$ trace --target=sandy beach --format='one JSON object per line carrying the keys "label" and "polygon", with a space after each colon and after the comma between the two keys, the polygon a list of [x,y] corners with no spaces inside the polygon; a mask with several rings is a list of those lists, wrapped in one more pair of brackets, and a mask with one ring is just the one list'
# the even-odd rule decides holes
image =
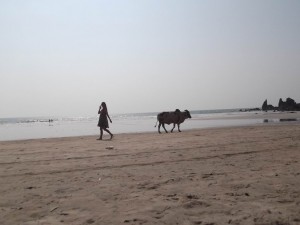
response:
{"label": "sandy beach", "polygon": [[252,126],[185,130],[181,133],[159,134],[155,132],[149,133],[123,134],[116,135],[112,141],[96,141],[97,136],[74,137],[0,142],[0,224],[10,225],[21,224],[27,225],[70,224],[74,225],[93,224],[176,224],[184,225],[195,224],[217,225],[221,224],[292,225],[300,224],[300,123],[289,122],[289,123],[266,124]]}

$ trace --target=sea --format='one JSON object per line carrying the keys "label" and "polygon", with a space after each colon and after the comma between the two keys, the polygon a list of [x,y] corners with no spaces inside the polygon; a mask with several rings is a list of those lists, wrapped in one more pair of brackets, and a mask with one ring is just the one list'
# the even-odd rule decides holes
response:
{"label": "sea", "polygon": [[[98,117],[97,115],[89,117],[35,117],[13,118],[0,118],[0,141],[15,140],[21,140],[45,138],[80,136],[86,136],[95,135],[95,138],[99,136],[99,127],[97,127]],[[184,121],[180,127],[182,131],[189,129],[217,127],[247,125],[263,123],[263,119],[237,119],[240,115],[254,112],[241,112],[240,109],[219,109],[217,110],[196,110],[190,111],[192,118]],[[110,130],[113,134],[146,132],[157,132],[158,127],[154,127],[157,121],[157,116],[158,112],[151,112],[147,113],[114,114],[110,115],[112,120],[112,124],[109,124]],[[166,129],[169,130],[174,126],[172,125],[166,125]],[[177,127],[173,130],[177,133]],[[163,129],[161,126],[161,130],[163,133]]]}

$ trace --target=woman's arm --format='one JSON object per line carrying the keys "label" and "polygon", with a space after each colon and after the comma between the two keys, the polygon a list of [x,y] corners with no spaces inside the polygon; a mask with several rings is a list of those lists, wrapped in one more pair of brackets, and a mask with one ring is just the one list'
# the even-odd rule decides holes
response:
{"label": "woman's arm", "polygon": [[112,123],[112,121],[108,113],[107,112],[107,117],[108,117],[111,123]]}

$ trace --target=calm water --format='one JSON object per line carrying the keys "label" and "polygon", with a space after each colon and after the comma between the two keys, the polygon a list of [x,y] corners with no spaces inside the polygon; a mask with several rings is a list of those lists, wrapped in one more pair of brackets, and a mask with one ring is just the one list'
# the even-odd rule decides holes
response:
{"label": "calm water", "polygon": [[[98,117],[68,117],[62,118],[56,117],[44,118],[46,117],[26,118],[0,118],[0,140],[17,140],[43,138],[56,137],[81,136],[86,135],[99,135],[99,128],[97,127]],[[246,112],[241,112],[237,109],[228,109],[224,110],[207,110],[191,111],[192,118],[185,121],[181,126],[181,130],[183,131],[187,129],[199,128],[218,127],[227,126],[246,125],[262,123],[262,119],[219,119],[223,116],[234,116],[244,114]],[[157,113],[133,113],[131,114],[121,114],[111,115],[113,123],[110,125],[110,129],[114,134],[123,133],[146,132],[157,132],[157,127],[155,127]],[[167,130],[171,129],[173,125],[166,125]],[[49,123],[49,119],[54,120]]]}

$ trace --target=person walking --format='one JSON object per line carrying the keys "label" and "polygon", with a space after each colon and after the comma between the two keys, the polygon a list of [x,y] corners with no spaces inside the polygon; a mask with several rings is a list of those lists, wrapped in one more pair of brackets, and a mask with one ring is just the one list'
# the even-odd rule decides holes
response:
{"label": "person walking", "polygon": [[110,120],[110,123],[112,123],[112,121],[108,113],[107,107],[105,102],[102,102],[99,108],[98,112],[99,116],[98,127],[100,127],[100,136],[98,140],[102,140],[103,132],[103,130],[110,134],[111,137],[109,138],[111,139],[113,138],[113,134],[107,129],[109,128],[108,119]]}

